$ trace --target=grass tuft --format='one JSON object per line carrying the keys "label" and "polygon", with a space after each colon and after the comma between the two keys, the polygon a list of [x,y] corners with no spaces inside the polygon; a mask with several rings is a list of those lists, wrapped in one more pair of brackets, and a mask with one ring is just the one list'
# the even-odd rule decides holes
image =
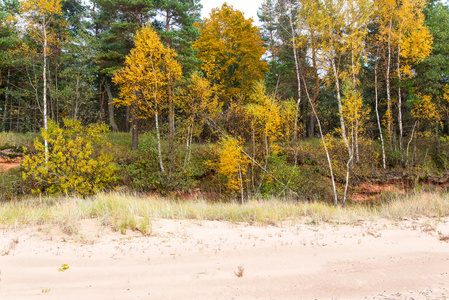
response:
{"label": "grass tuft", "polygon": [[29,198],[0,203],[0,227],[10,228],[29,225],[52,224],[58,225],[63,232],[70,235],[79,233],[80,224],[82,219],[98,219],[102,225],[109,227],[124,234],[128,230],[139,231],[143,234],[151,234],[151,219],[157,218],[178,219],[218,220],[236,223],[241,222],[261,224],[279,224],[286,221],[291,222],[303,222],[311,224],[319,224],[324,222],[356,224],[361,221],[367,221],[377,218],[384,218],[394,220],[399,220],[420,216],[440,219],[449,216],[449,194],[431,193],[418,193],[394,196],[390,200],[371,205],[354,203],[343,206],[336,206],[318,202],[297,202],[274,199],[249,201],[243,205],[235,202],[217,203],[208,202],[204,200],[188,201],[180,201],[164,199],[153,197],[140,197],[135,195],[113,192],[115,193],[102,193],[90,198],[60,197]]}

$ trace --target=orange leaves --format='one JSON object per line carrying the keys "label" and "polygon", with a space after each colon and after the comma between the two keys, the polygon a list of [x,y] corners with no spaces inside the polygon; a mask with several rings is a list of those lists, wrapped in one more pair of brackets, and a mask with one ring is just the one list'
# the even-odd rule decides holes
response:
{"label": "orange leaves", "polygon": [[208,79],[215,85],[220,87],[222,95],[228,104],[232,99],[239,100],[248,96],[254,83],[262,79],[266,71],[268,71],[266,63],[260,60],[265,51],[257,26],[253,26],[252,19],[245,19],[242,12],[234,10],[231,6],[225,4],[219,9],[214,9],[210,15],[210,18],[204,20],[203,24],[196,24],[201,33],[201,37],[194,43],[194,48],[198,50],[198,58],[203,61],[202,69],[204,70]]}

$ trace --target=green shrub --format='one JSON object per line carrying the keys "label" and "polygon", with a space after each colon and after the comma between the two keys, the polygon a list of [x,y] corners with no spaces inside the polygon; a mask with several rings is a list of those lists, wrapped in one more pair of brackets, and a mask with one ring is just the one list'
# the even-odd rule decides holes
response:
{"label": "green shrub", "polygon": [[[65,120],[63,128],[50,120],[47,131],[42,130],[39,138],[35,138],[34,145],[36,153],[32,155],[25,155],[22,165],[24,169],[22,174],[24,180],[31,179],[34,186],[33,193],[46,192],[50,194],[76,194],[82,196],[95,193],[113,184],[117,179],[115,174],[116,168],[111,156],[106,154],[103,149],[110,146],[105,140],[104,134],[107,130],[107,126],[95,124],[84,127],[79,121]],[[45,137],[48,142],[48,163],[46,159],[44,141]]]}
{"label": "green shrub", "polygon": [[[183,145],[175,143],[173,147],[173,159],[171,171],[169,171],[170,162],[168,156],[163,158],[166,169],[165,173],[161,172],[158,160],[157,143],[156,138],[153,132],[147,132],[141,135],[138,149],[130,154],[130,162],[124,166],[124,182],[133,189],[141,192],[150,191],[156,191],[162,194],[169,194],[174,191],[180,191],[194,189],[195,177],[204,173],[204,169],[205,159],[203,158],[204,154],[201,147],[194,145],[191,156],[190,163],[185,163],[186,153]],[[169,153],[168,144],[164,142],[162,145],[162,154]]]}
{"label": "green shrub", "polygon": [[20,169],[13,168],[5,172],[0,173],[0,202],[10,200],[26,192],[27,185],[22,179]]}

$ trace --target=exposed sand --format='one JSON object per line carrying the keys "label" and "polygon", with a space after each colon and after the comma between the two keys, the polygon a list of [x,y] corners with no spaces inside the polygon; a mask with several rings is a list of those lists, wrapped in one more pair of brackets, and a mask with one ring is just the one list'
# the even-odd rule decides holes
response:
{"label": "exposed sand", "polygon": [[[73,237],[61,233],[58,228],[43,227],[18,230],[1,230],[0,235],[0,299],[367,299],[449,299],[449,238],[449,219],[437,220],[408,220],[398,223],[382,220],[355,225],[339,225],[323,224],[318,226],[302,224],[275,226],[256,226],[209,221],[169,220],[153,220],[152,236],[144,236],[132,232],[122,235],[100,226],[93,220],[83,221],[81,233]],[[240,265],[244,271],[242,277],[235,276]],[[66,263],[70,269],[58,271]]]}
{"label": "exposed sand", "polygon": [[20,157],[12,159],[8,159],[3,157],[0,157],[0,173],[8,171],[10,169],[14,168],[18,168],[20,165],[22,160]]}

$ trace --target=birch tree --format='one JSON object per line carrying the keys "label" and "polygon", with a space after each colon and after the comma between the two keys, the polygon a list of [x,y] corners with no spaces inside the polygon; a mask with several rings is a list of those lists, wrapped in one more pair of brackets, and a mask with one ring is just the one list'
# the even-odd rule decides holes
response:
{"label": "birch tree", "polygon": [[[47,61],[49,53],[49,46],[56,41],[55,33],[52,29],[51,25],[57,15],[61,15],[61,0],[30,0],[22,3],[22,14],[26,17],[29,34],[42,46],[43,60],[43,68],[42,75],[43,87],[42,100],[43,104],[42,108],[43,118],[43,125],[45,132],[48,128],[47,112]],[[44,135],[45,159],[48,164],[48,143],[45,133]]]}
{"label": "birch tree", "polygon": [[[181,66],[175,61],[176,53],[172,50],[168,49],[164,47],[155,31],[150,26],[146,26],[136,33],[135,43],[136,47],[126,57],[124,67],[115,73],[113,82],[120,86],[120,98],[115,100],[116,105],[128,105],[134,110],[133,114],[145,117],[152,113],[154,114],[158,148],[159,163],[161,172],[165,174],[165,170],[162,158],[161,143],[159,120],[159,114],[162,104],[167,101],[166,87],[169,82],[181,77]],[[137,149],[137,144],[133,143],[133,149]]]}

